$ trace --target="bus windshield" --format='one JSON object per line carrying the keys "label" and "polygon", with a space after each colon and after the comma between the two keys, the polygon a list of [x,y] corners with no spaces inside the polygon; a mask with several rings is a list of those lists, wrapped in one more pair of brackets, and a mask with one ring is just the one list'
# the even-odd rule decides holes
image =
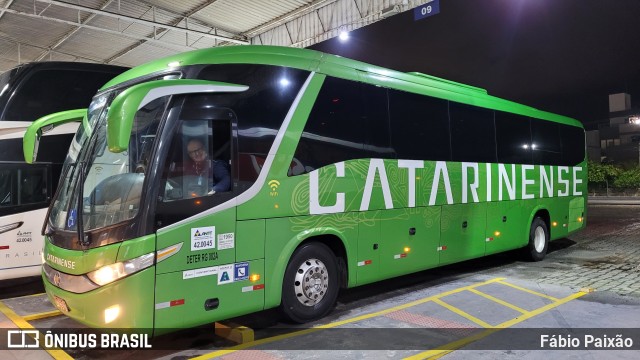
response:
{"label": "bus windshield", "polygon": [[89,110],[87,123],[80,127],[65,163],[65,171],[58,197],[54,201],[50,218],[51,226],[58,230],[77,231],[78,221],[78,196],[82,195],[82,218],[83,230],[87,231],[116,224],[133,218],[138,211],[142,186],[159,122],[163,112],[166,99],[162,98],[151,102],[137,112],[127,151],[115,153],[109,151],[107,145],[106,116],[110,102],[117,95],[112,92],[99,95],[93,100]]}

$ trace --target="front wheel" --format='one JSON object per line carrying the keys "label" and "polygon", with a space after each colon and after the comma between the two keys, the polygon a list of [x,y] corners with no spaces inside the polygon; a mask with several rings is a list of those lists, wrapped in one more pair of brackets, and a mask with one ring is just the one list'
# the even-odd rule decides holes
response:
{"label": "front wheel", "polygon": [[531,225],[529,237],[529,242],[526,248],[526,254],[528,259],[532,261],[541,261],[547,253],[550,237],[547,225],[544,220],[537,216],[533,221]]}
{"label": "front wheel", "polygon": [[283,284],[281,309],[286,317],[295,322],[302,323],[318,319],[324,316],[332,309],[337,297],[339,284],[336,259],[332,251],[324,244],[314,242],[303,245],[294,252],[286,268]]}

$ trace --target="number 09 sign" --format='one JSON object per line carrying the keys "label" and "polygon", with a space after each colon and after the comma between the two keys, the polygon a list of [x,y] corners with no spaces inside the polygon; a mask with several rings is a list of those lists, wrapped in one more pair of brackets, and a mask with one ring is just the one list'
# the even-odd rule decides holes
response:
{"label": "number 09 sign", "polygon": [[414,9],[414,21],[420,20],[425,18],[439,13],[439,0],[433,0],[415,8]]}

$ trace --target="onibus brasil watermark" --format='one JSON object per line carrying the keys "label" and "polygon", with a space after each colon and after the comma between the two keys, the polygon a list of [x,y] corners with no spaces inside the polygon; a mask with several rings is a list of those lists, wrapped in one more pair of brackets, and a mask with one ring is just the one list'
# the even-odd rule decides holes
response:
{"label": "onibus brasil watermark", "polygon": [[50,349],[58,348],[63,349],[152,349],[150,342],[150,335],[145,333],[88,333],[84,332],[72,333],[56,333],[49,331],[42,333],[37,330],[7,330],[7,348],[14,349],[31,349],[35,348]]}

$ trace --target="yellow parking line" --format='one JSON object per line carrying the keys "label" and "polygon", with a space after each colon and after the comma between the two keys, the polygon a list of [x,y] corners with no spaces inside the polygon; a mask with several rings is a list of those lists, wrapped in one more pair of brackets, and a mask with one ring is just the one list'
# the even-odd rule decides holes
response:
{"label": "yellow parking line", "polygon": [[226,355],[237,351],[290,338],[308,334],[325,329],[334,328],[343,325],[372,318],[425,303],[443,297],[453,294],[465,291],[469,289],[501,281],[506,278],[495,278],[490,280],[451,290],[435,295],[376,312],[359,316],[354,318],[344,320],[323,325],[290,333],[262,339],[232,347],[228,349],[208,353],[192,358],[192,360],[203,360]]}
{"label": "yellow parking line", "polygon": [[469,291],[473,293],[481,296],[497,303],[510,308],[523,314],[528,313],[528,311],[507,302],[475,289],[469,289]]}
{"label": "yellow parking line", "polygon": [[59,310],[54,310],[35,314],[31,314],[22,316],[22,318],[26,321],[30,321],[37,320],[50,317],[58,316],[62,314]]}
{"label": "yellow parking line", "polygon": [[549,304],[510,320],[504,322],[493,327],[487,329],[475,335],[458,340],[440,347],[446,350],[430,350],[405,358],[405,360],[437,359],[462,347],[486,337],[496,332],[514,325],[538,315],[582,296],[588,294],[582,291],[573,294]]}
{"label": "yellow parking line", "polygon": [[540,297],[546,298],[553,301],[557,301],[560,299],[544,294],[528,289],[509,283],[501,280],[496,282],[516,289],[536,295]]}
{"label": "yellow parking line", "polygon": [[[25,330],[28,329],[36,329],[25,320],[24,318],[18,315],[1,301],[0,302],[0,311],[8,318],[17,326],[21,329]],[[72,357],[62,350],[58,349],[46,349],[42,348],[47,352],[56,360],[73,360]],[[40,339],[44,339],[44,335],[40,334]]]}
{"label": "yellow parking line", "polygon": [[489,324],[480,319],[457,308],[439,299],[433,299],[433,302],[438,304],[459,315],[485,328],[489,328],[493,326]]}

